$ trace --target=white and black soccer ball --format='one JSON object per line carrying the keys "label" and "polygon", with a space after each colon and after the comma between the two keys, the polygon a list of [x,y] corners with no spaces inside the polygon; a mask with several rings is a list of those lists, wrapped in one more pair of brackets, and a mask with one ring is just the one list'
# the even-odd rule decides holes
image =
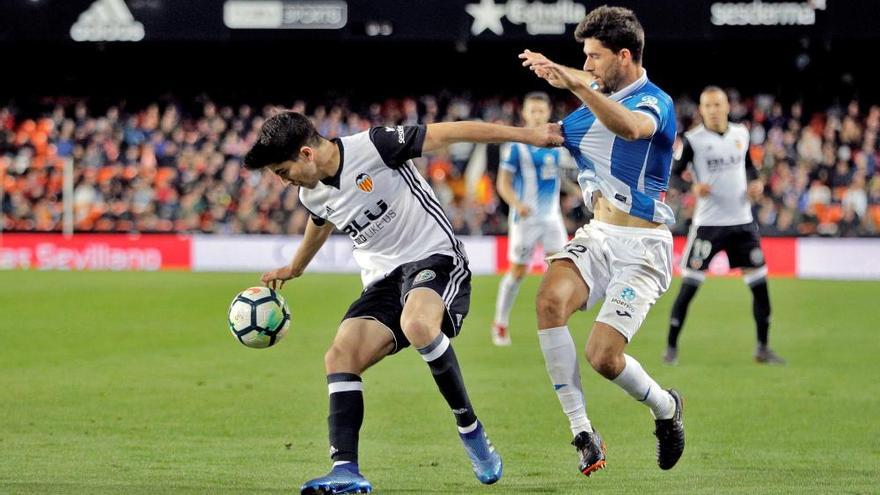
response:
{"label": "white and black soccer ball", "polygon": [[290,325],[291,315],[288,305],[282,296],[274,290],[266,287],[251,287],[236,295],[229,308],[228,323],[230,330],[237,340],[249,348],[264,348],[272,346],[282,339],[287,333]]}

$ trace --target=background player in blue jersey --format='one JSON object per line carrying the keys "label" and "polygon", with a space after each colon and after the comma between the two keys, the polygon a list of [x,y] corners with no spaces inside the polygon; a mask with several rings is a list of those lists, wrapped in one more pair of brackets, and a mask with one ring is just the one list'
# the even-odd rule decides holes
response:
{"label": "background player in blue jersey", "polygon": [[582,71],[556,64],[537,52],[524,51],[520,56],[526,66],[555,87],[569,89],[585,104],[563,120],[564,145],[576,160],[585,203],[594,212],[594,219],[579,231],[561,253],[548,257],[550,266],[536,297],[539,339],[550,377],[575,437],[573,443],[580,456],[580,471],[587,475],[605,466],[605,444],[588,419],[581,386],[576,350],[566,322],[577,309],[587,309],[605,298],[586,346],[586,358],[595,370],[651,409],[655,420],[658,465],[665,470],[674,466],[683,452],[685,439],[682,418],[682,401],[678,392],[661,388],[625,350],[655,300],[667,290],[671,279],[672,235],[665,224],[674,222],[673,212],[662,202],[668,184],[676,122],[671,97],[649,81],[641,63],[645,34],[632,10],[604,6],[591,11],[577,27],[575,35],[587,57]]}
{"label": "background player in blue jersey", "polygon": [[[498,195],[509,205],[508,240],[508,259],[511,265],[509,272],[502,277],[498,291],[495,316],[492,329],[492,340],[495,345],[504,346],[512,344],[508,331],[509,316],[523,277],[526,273],[536,245],[540,241],[546,253],[555,253],[562,249],[567,240],[567,234],[562,217],[559,201],[561,179],[560,166],[567,153],[560,148],[544,148],[518,143],[509,143],[500,166],[497,181]],[[546,124],[551,117],[551,104],[549,96],[543,92],[533,92],[525,95],[521,114],[525,127],[534,128]]]}

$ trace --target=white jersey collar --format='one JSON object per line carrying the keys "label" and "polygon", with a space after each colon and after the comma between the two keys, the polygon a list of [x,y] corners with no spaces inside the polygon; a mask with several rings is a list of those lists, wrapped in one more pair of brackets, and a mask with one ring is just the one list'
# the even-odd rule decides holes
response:
{"label": "white jersey collar", "polygon": [[609,98],[615,101],[620,101],[639,89],[648,82],[647,71],[642,67],[642,73],[640,77],[627,86],[610,95]]}

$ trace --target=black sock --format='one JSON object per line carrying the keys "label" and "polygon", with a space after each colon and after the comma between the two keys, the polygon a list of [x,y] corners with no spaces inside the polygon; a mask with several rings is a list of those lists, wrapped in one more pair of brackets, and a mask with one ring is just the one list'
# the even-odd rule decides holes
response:
{"label": "black sock", "polygon": [[329,411],[328,422],[331,459],[335,462],[339,461],[358,462],[358,449],[359,431],[363,421],[364,412],[363,393],[363,386],[360,376],[349,373],[334,373],[327,376],[329,395]]}
{"label": "black sock", "polygon": [[749,285],[753,295],[753,315],[755,320],[757,333],[757,341],[761,347],[766,347],[768,343],[768,336],[771,310],[766,277],[762,277]]}
{"label": "black sock", "polygon": [[684,323],[690,302],[695,295],[700,285],[700,281],[688,278],[684,278],[679,292],[673,306],[670,318],[670,324],[667,342],[668,347],[676,348],[679,336]]}
{"label": "black sock", "polygon": [[454,351],[448,338],[442,332],[436,339],[426,346],[418,349],[424,360],[428,363],[436,383],[441,393],[454,413],[457,425],[461,427],[470,426],[477,420],[464,385],[459,365]]}

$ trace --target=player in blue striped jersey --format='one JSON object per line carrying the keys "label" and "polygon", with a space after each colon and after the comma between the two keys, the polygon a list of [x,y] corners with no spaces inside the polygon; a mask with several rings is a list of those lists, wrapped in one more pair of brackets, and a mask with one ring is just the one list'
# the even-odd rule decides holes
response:
{"label": "player in blue striped jersey", "polygon": [[[536,245],[540,242],[546,253],[557,253],[568,240],[559,203],[560,186],[562,182],[560,170],[563,160],[569,158],[567,152],[560,148],[543,148],[520,143],[508,143],[504,151],[504,157],[500,165],[497,181],[498,195],[509,205],[508,238],[508,259],[511,265],[508,273],[503,276],[499,286],[496,302],[496,311],[492,329],[492,340],[495,345],[504,346],[512,344],[508,329],[510,313],[522,280],[526,273]],[[542,92],[532,92],[525,96],[521,113],[525,127],[534,128],[546,124],[552,115],[549,96]]]}
{"label": "player in blue striped jersey", "polygon": [[582,45],[586,59],[582,70],[561,66],[528,49],[520,55],[526,67],[555,87],[572,91],[584,104],[563,120],[564,145],[576,160],[585,203],[595,216],[591,222],[580,230],[562,252],[547,258],[551,264],[539,290],[537,302],[539,340],[550,376],[575,438],[573,442],[580,456],[580,470],[587,475],[605,466],[605,446],[588,419],[580,382],[576,350],[566,322],[577,309],[588,309],[604,299],[584,352],[593,369],[650,408],[655,420],[658,465],[663,469],[674,467],[684,450],[681,398],[676,390],[663,390],[624,349],[644,320],[651,305],[668,289],[671,278],[672,236],[666,225],[674,222],[673,212],[663,201],[668,182],[676,124],[672,101],[666,93],[649,81],[641,63],[645,33],[633,12],[624,8],[602,6],[590,12],[578,26],[574,36]]}

